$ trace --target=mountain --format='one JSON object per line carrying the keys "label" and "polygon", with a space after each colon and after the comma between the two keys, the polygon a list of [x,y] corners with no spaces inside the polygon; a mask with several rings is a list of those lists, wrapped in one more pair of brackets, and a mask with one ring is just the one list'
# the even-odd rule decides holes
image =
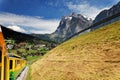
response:
{"label": "mountain", "polygon": [[88,19],[80,14],[72,13],[71,15],[65,16],[64,16],[60,22],[60,23],[56,31],[50,35],[50,38],[55,41],[60,42],[65,40],[74,34],[90,26],[92,22],[92,20],[90,19]]}
{"label": "mountain", "polygon": [[47,54],[40,59],[31,65],[31,80],[119,80],[120,78],[120,21],[118,21],[100,28],[96,30],[79,36],[75,38],[73,38],[63,43],[47,53]]}
{"label": "mountain", "polygon": [[109,9],[104,10],[99,13],[93,21],[93,23],[91,19],[87,18],[86,17],[81,15],[81,14],[72,13],[71,15],[65,16],[61,19],[60,23],[57,29],[54,33],[50,34],[41,35],[39,34],[37,35],[35,34],[33,35],[41,38],[45,40],[51,40],[57,42],[62,42],[67,40],[71,38],[71,36],[73,37],[77,35],[81,34],[81,30],[83,34],[85,31],[86,33],[87,28],[88,28],[92,31],[101,27],[104,25],[106,25],[114,22],[120,20],[120,2],[117,3],[117,4],[113,6]]}
{"label": "mountain", "polygon": [[103,20],[104,19],[112,16],[116,14],[120,13],[120,2],[117,3],[117,4],[113,6],[109,9],[104,10],[102,11],[98,14],[93,22],[93,24]]}
{"label": "mountain", "polygon": [[39,37],[45,40],[51,40],[57,42],[63,42],[64,41],[76,33],[88,27],[92,24],[92,20],[80,14],[73,13],[67,16],[63,16],[58,27],[56,31],[51,34],[39,35],[41,34],[36,35],[38,34],[33,34],[31,35]]}

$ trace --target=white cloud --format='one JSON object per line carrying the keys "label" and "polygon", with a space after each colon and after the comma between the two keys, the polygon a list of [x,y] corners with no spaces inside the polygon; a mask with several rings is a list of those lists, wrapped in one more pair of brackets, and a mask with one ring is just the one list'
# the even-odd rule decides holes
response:
{"label": "white cloud", "polygon": [[44,30],[45,31],[49,33],[51,33],[55,31],[59,24],[59,22],[60,20],[53,19],[49,20],[46,20],[41,18],[37,16],[38,17],[33,17],[21,15],[19,15],[8,13],[1,13],[0,16],[0,24],[5,25],[12,25],[12,24],[24,27],[25,28],[26,27],[30,29],[27,31],[31,31],[29,30],[34,29],[42,30],[44,34]]}
{"label": "white cloud", "polygon": [[78,4],[73,4],[72,2],[68,2],[70,3],[67,3],[67,7],[71,10],[79,12],[81,14],[93,19],[95,18],[97,14],[99,14],[102,10],[110,8],[108,7],[102,8],[98,8],[94,6],[91,6],[89,3],[85,2]]}
{"label": "white cloud", "polygon": [[26,31],[22,28],[18,26],[14,25],[15,26],[8,26],[8,28],[12,29],[12,30],[20,32],[25,32],[23,33],[28,32]]}

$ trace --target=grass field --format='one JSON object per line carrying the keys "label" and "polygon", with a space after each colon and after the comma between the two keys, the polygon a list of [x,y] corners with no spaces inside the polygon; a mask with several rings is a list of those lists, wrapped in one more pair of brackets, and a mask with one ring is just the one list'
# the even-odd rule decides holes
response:
{"label": "grass field", "polygon": [[28,64],[30,64],[30,65],[42,57],[43,56],[28,56],[27,59]]}
{"label": "grass field", "polygon": [[31,69],[31,80],[120,80],[120,21],[117,21],[117,22],[110,24],[92,32],[88,33],[82,35],[65,42],[59,46],[50,51],[41,59],[32,64]]}

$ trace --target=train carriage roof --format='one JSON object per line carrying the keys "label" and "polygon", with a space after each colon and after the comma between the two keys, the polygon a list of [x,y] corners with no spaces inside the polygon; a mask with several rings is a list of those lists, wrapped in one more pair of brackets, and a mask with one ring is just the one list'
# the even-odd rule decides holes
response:
{"label": "train carriage roof", "polygon": [[15,57],[16,58],[20,58],[22,57],[14,53],[9,53],[9,57],[13,57],[11,58]]}

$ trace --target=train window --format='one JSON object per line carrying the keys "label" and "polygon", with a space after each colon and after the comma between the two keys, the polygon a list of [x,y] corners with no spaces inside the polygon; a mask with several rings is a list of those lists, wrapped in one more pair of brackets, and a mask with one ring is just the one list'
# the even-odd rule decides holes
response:
{"label": "train window", "polygon": [[13,62],[14,61],[10,60],[10,69],[12,69],[12,66]]}
{"label": "train window", "polygon": [[6,79],[7,75],[6,76],[7,72],[7,58],[8,57],[4,56],[4,79]]}
{"label": "train window", "polygon": [[0,49],[0,64],[2,61],[2,51]]}
{"label": "train window", "polygon": [[15,69],[17,66],[17,60],[15,60]]}
{"label": "train window", "polygon": [[20,64],[20,60],[17,60],[17,64]]}

